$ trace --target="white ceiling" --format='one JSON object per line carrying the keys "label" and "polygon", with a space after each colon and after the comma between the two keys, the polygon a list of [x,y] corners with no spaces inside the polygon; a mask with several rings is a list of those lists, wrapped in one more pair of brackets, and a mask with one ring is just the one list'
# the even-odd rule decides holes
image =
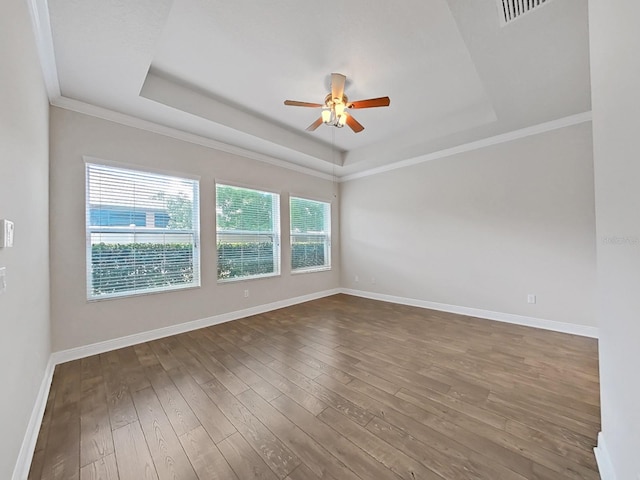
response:
{"label": "white ceiling", "polygon": [[[311,2],[288,0],[223,2],[218,0],[49,0],[50,24],[61,96],[225,143],[322,172],[347,175],[590,110],[587,4],[584,0],[555,0],[504,27],[499,22],[496,0],[406,0],[398,2],[364,0]],[[392,106],[351,112],[366,127],[362,133],[322,125],[313,133],[304,129],[319,116],[319,110],[284,106],[284,99],[321,103],[329,90],[332,71],[347,75],[346,94],[353,100],[389,95]]]}

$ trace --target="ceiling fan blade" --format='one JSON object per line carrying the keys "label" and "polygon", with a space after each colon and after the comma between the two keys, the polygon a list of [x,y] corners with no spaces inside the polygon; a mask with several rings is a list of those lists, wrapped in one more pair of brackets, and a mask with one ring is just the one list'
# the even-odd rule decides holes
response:
{"label": "ceiling fan blade", "polygon": [[370,99],[354,101],[349,103],[348,106],[350,108],[366,108],[381,107],[385,107],[390,105],[390,97],[380,97],[378,98]]}
{"label": "ceiling fan blade", "polygon": [[319,118],[305,129],[308,131],[313,131],[317,129],[323,122],[323,121],[322,117],[319,117]]}
{"label": "ceiling fan blade", "polygon": [[346,120],[347,125],[356,133],[358,133],[364,130],[364,126],[361,125],[354,117],[350,115],[345,113],[347,115]]}
{"label": "ceiling fan blade", "polygon": [[331,90],[332,100],[337,98],[341,100],[343,98],[346,79],[344,75],[337,73],[332,73],[331,78]]}
{"label": "ceiling fan blade", "polygon": [[318,108],[323,106],[322,104],[306,102],[296,101],[290,100],[286,100],[285,99],[284,104],[290,106],[296,106],[305,107]]}

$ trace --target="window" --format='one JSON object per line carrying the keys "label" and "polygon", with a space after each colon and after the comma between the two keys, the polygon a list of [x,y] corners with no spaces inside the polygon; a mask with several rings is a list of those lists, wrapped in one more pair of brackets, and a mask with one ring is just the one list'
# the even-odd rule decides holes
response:
{"label": "window", "polygon": [[101,165],[86,163],[86,197],[87,281],[88,299],[99,299],[200,286],[199,249],[199,186],[197,180],[181,178]]}
{"label": "window", "polygon": [[331,244],[330,229],[330,203],[294,197],[290,197],[291,247],[291,259],[292,271],[309,271],[329,269],[331,265],[331,257],[330,248]]}
{"label": "window", "polygon": [[280,235],[279,194],[228,185],[217,184],[216,190],[217,243],[218,261],[218,281],[225,281],[278,275],[280,271]]}

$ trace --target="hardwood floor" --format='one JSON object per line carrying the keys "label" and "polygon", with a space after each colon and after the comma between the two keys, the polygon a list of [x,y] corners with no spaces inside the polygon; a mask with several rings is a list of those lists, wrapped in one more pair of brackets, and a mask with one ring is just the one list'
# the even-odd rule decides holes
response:
{"label": "hardwood floor", "polygon": [[458,479],[520,480],[599,479],[592,451],[600,425],[597,340],[346,296],[335,296],[63,364],[57,367],[28,479],[94,480],[101,479],[339,480]]}

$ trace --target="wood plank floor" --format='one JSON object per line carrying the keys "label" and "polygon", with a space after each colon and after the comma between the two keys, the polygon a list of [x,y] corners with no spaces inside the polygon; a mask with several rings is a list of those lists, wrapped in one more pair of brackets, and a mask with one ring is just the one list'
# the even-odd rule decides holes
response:
{"label": "wood plank floor", "polygon": [[56,370],[28,479],[92,480],[195,479],[327,480],[469,479],[514,480],[600,479],[592,451],[600,425],[597,341],[590,339],[342,295],[335,296],[59,365]]}

